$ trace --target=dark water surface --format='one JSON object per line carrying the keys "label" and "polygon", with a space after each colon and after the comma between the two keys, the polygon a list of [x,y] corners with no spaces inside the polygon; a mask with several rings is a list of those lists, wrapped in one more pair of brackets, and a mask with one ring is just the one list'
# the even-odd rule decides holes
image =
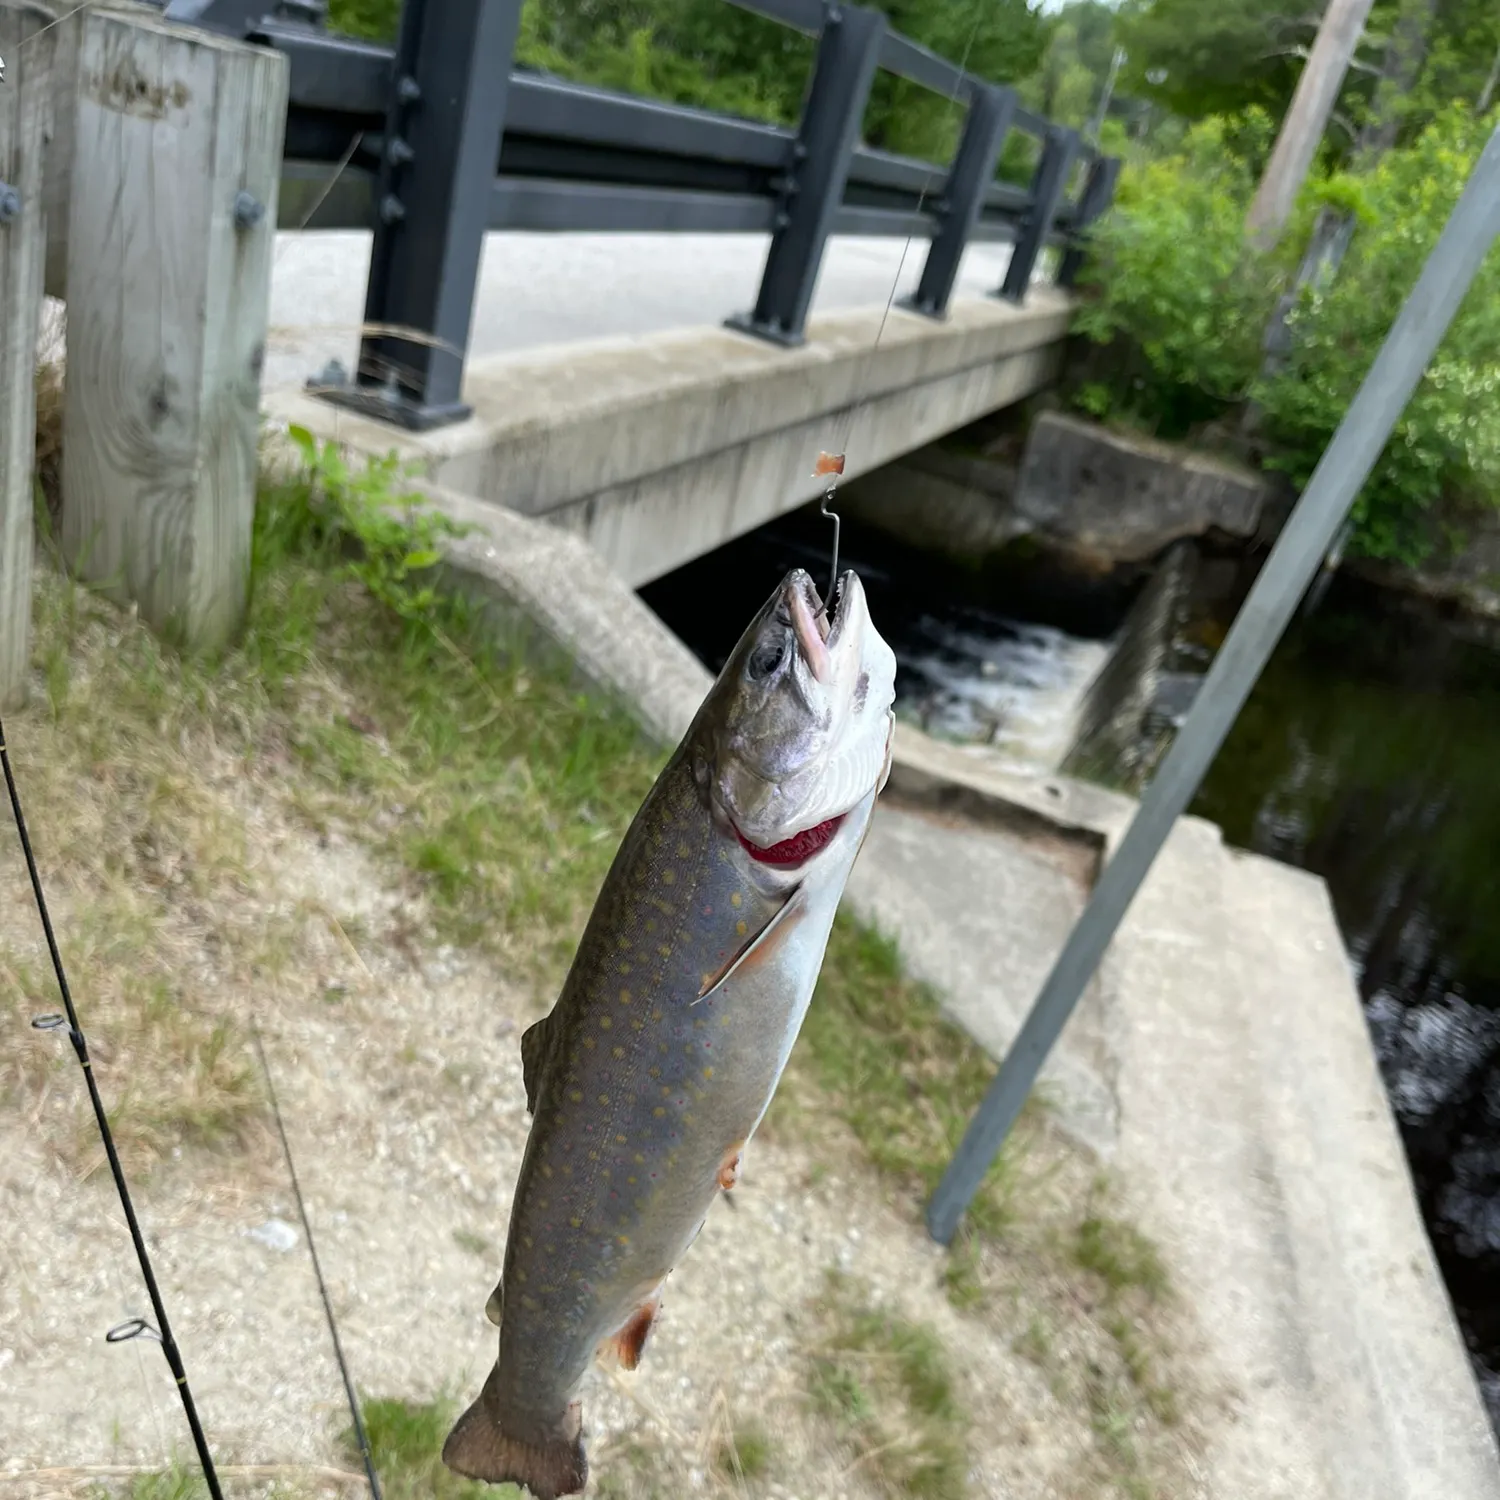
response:
{"label": "dark water surface", "polygon": [[[1433,1243],[1494,1419],[1500,1430],[1500,653],[1464,641],[1436,615],[1341,578],[1290,629],[1221,752],[1192,810],[1220,824],[1231,843],[1316,872],[1328,882]],[[1036,555],[981,577],[862,532],[845,538],[845,559],[865,580],[874,617],[898,655],[898,709],[939,733],[994,742],[1021,760],[1045,761],[1068,732],[1070,707],[1101,662],[1142,580],[1085,584]],[[714,671],[788,566],[803,565],[825,586],[831,528],[812,511],[789,516],[643,589],[642,596]],[[1201,600],[1172,666],[1204,669],[1253,573],[1239,566],[1216,599]]]}

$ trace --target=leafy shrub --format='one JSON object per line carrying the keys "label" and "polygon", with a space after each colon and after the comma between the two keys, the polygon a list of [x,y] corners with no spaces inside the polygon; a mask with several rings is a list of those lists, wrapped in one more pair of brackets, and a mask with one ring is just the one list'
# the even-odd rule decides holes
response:
{"label": "leafy shrub", "polygon": [[1273,267],[1246,248],[1242,224],[1255,182],[1244,160],[1227,143],[1232,123],[1214,118],[1193,128],[1173,155],[1129,166],[1122,177],[1115,210],[1102,224],[1084,287],[1090,295],[1075,324],[1077,332],[1112,351],[1108,359],[1090,361],[1099,377],[1084,386],[1084,404],[1094,415],[1129,418],[1167,437],[1181,436],[1196,424],[1217,418],[1242,399],[1258,367],[1262,336],[1279,290]]}
{"label": "leafy shrub", "polygon": [[[1180,150],[1158,160],[1127,164],[1115,209],[1101,226],[1075,329],[1096,346],[1075,379],[1072,402],[1098,419],[1129,421],[1167,437],[1179,437],[1252,401],[1260,408],[1264,463],[1302,486],[1309,479],[1413,285],[1487,138],[1487,124],[1456,108],[1436,119],[1411,145],[1391,152],[1368,175],[1331,175],[1310,182],[1278,250],[1266,257],[1247,248],[1242,225],[1255,181],[1248,163],[1259,155],[1256,121],[1209,119],[1190,130]],[[1491,255],[1355,505],[1352,551],[1414,565],[1430,550],[1456,513],[1474,504],[1500,505],[1500,253]],[[1304,287],[1289,312],[1290,351],[1274,375],[1261,377],[1263,336],[1277,301],[1292,281],[1315,214],[1325,205],[1356,217],[1351,246],[1331,283]]]}
{"label": "leafy shrub", "polygon": [[[1276,376],[1254,388],[1267,435],[1276,447],[1268,462],[1301,486],[1309,477],[1363,379],[1460,194],[1488,134],[1487,124],[1457,108],[1438,117],[1410,146],[1388,154],[1374,171],[1359,181],[1355,207],[1361,221],[1336,278],[1325,288],[1306,290],[1288,319],[1293,338],[1290,360]],[[1355,547],[1370,556],[1415,564],[1431,548],[1441,529],[1437,504],[1447,513],[1475,504],[1500,505],[1500,256],[1491,253],[1355,506]]]}

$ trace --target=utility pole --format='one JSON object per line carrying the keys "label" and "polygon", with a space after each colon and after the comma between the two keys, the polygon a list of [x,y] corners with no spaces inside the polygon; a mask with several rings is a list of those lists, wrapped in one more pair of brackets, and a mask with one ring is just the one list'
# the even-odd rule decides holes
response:
{"label": "utility pole", "polygon": [[1257,249],[1271,249],[1280,236],[1310,168],[1367,21],[1374,0],[1330,0],[1246,220],[1246,234]]}

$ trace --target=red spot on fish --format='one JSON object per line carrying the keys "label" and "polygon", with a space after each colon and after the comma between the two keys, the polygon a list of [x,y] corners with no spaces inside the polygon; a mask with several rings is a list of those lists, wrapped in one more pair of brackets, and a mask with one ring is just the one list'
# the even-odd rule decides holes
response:
{"label": "red spot on fish", "polygon": [[759,862],[781,867],[797,867],[828,846],[844,820],[844,814],[825,821],[769,848],[761,848],[736,831],[741,843],[754,860]]}
{"label": "red spot on fish", "polygon": [[702,910],[704,916],[711,916],[713,912],[713,908],[712,905],[705,905]]}

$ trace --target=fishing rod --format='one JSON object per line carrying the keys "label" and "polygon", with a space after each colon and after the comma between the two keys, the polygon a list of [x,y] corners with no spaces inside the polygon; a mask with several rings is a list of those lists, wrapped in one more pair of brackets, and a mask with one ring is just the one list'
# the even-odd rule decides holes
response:
{"label": "fishing rod", "polygon": [[0,763],[19,840],[65,1013],[37,1015],[30,1023],[35,1030],[47,1032],[66,1029],[85,1079],[96,1122],[152,1307],[155,1323],[137,1316],[107,1331],[105,1341],[112,1344],[144,1337],[160,1344],[172,1375],[189,1426],[211,1500],[223,1500],[217,1473],[192,1395],[181,1354],[174,1337],[113,1138],[84,1033],[70,989],[22,809],[4,727],[0,721]]}

